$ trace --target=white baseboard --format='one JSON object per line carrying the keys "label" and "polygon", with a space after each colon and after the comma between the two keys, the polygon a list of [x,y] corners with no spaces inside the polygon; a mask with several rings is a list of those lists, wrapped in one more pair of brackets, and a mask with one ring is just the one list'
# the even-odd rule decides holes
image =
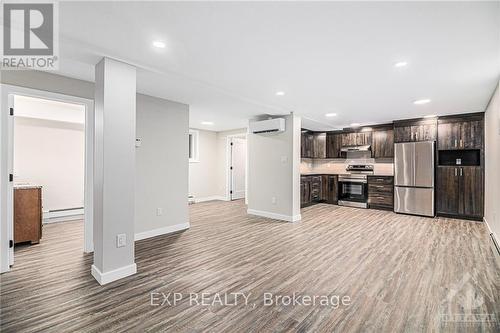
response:
{"label": "white baseboard", "polygon": [[[500,247],[500,243],[498,238],[494,231],[491,229],[485,217],[483,217],[483,221],[484,221],[487,227],[489,235],[493,238],[492,242],[495,241],[497,246],[498,244]],[[493,249],[497,251],[494,252],[497,254],[498,257],[499,254],[497,249],[496,248],[495,244],[494,244],[492,244]]]}
{"label": "white baseboard", "polygon": [[126,266],[107,272],[103,273],[94,265],[91,266],[91,274],[97,281],[101,286],[106,284],[120,279],[134,274],[137,272],[137,267],[135,263]]}
{"label": "white baseboard", "polygon": [[84,209],[82,208],[78,208],[80,209],[72,209],[57,211],[52,211],[43,212],[43,223],[49,223],[65,221],[70,220],[74,220],[83,219],[84,213]]}
{"label": "white baseboard", "polygon": [[135,234],[134,239],[136,241],[145,239],[157,236],[171,233],[183,230],[188,229],[190,228],[190,224],[188,221],[187,223],[183,223],[164,227],[151,230],[138,233]]}
{"label": "white baseboard", "polygon": [[195,200],[195,203],[218,200],[223,201],[227,201],[227,199],[225,196],[215,195],[216,196],[212,196],[197,198],[195,196],[194,202]]}
{"label": "white baseboard", "polygon": [[248,209],[247,212],[248,214],[260,216],[273,219],[281,220],[289,222],[296,222],[301,220],[301,216],[300,214],[293,216],[286,215],[269,212],[251,209]]}

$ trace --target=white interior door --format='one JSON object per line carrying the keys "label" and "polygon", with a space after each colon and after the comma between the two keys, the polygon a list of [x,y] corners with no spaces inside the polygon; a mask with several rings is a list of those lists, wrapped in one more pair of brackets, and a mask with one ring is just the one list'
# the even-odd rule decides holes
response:
{"label": "white interior door", "polygon": [[231,144],[231,169],[230,167],[231,175],[231,200],[241,199],[245,197],[245,184],[246,162],[246,138],[233,138]]}

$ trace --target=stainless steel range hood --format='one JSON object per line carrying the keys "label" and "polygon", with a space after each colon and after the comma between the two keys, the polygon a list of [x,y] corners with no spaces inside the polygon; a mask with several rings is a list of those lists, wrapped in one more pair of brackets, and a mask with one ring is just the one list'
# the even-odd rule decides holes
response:
{"label": "stainless steel range hood", "polygon": [[357,152],[370,151],[371,149],[371,145],[362,145],[358,146],[345,146],[341,147],[341,152]]}

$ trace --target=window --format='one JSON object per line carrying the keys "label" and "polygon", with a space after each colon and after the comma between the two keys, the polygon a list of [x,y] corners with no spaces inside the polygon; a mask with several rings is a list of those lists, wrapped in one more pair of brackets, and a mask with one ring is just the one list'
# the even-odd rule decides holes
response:
{"label": "window", "polygon": [[195,130],[189,130],[189,161],[190,163],[195,162],[199,162],[199,153],[198,149],[199,145],[199,132]]}

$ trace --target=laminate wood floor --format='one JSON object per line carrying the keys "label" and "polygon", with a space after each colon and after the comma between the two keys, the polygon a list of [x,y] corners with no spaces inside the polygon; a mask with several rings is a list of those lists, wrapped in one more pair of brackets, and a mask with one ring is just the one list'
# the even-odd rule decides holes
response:
{"label": "laminate wood floor", "polygon": [[[46,225],[41,244],[16,249],[14,270],[1,276],[1,332],[140,332],[145,331],[200,332],[275,332],[288,331],[311,332],[499,332],[500,290],[500,267],[490,246],[486,226],[481,223],[441,218],[433,219],[395,214],[391,212],[358,209],[321,204],[302,209],[302,222],[293,224],[247,215],[244,202],[206,202],[190,206],[191,228],[187,231],[135,242],[138,274],[100,287],[90,274],[92,255],[83,255],[83,223],[75,222]],[[165,293],[178,292],[183,297],[174,305],[151,305],[151,292]],[[208,303],[220,296],[228,295],[231,304],[190,304],[189,293],[197,294],[208,293]],[[285,297],[280,304],[264,305],[264,293],[271,293],[275,296],[291,296],[296,292],[302,303],[286,305]],[[329,304],[306,304],[303,296],[328,297]],[[234,293],[246,293],[248,304],[241,300],[236,306]],[[336,306],[336,297],[350,297],[350,302]]]}

